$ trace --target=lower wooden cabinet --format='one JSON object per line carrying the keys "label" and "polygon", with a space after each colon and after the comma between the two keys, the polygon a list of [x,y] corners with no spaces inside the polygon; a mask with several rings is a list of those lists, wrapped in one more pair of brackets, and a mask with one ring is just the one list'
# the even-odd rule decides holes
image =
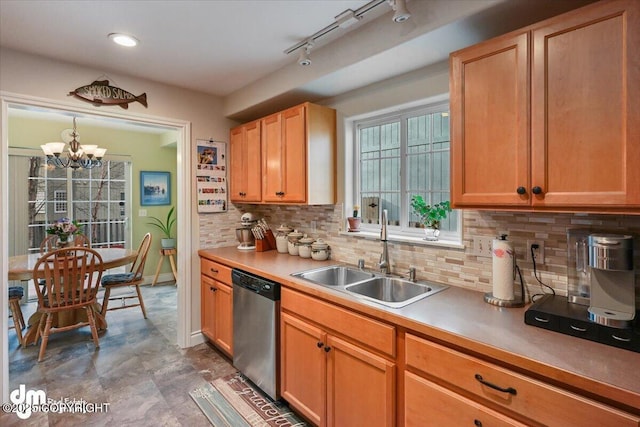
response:
{"label": "lower wooden cabinet", "polygon": [[287,313],[281,313],[281,395],[290,405],[316,425],[321,426],[395,426],[395,364],[367,350],[336,336],[331,335],[319,327]]}
{"label": "lower wooden cabinet", "polygon": [[233,291],[232,287],[209,277],[205,275],[201,275],[201,331],[210,341],[231,358],[233,355]]}
{"label": "lower wooden cabinet", "polygon": [[404,379],[405,398],[404,403],[405,427],[444,426],[475,426],[480,427],[499,426],[527,426],[521,423],[462,396],[410,372],[405,372]]}
{"label": "lower wooden cabinet", "polygon": [[[405,339],[405,356],[407,369],[417,374],[404,373],[409,382],[405,384],[405,417],[408,422],[411,414],[418,413],[425,404],[420,402],[419,394],[436,393],[432,390],[427,390],[426,387],[434,388],[430,381],[436,382],[442,386],[437,389],[442,400],[445,393],[449,400],[453,399],[468,415],[480,416],[478,411],[485,413],[484,417],[493,417],[491,425],[516,425],[508,417],[516,418],[527,424],[570,427],[595,426],[640,426],[640,418],[617,409],[489,362],[407,333]],[[505,416],[497,424],[496,412]],[[470,425],[460,423],[452,425]],[[418,381],[422,376],[425,381]],[[462,398],[463,394],[470,399]]]}

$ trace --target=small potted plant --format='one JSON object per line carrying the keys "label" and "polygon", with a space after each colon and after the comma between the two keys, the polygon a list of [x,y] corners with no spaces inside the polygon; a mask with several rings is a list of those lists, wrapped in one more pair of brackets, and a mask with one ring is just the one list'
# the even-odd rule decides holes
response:
{"label": "small potted plant", "polygon": [[359,228],[361,223],[361,219],[358,215],[359,211],[359,205],[354,205],[353,208],[353,216],[346,218],[348,219],[349,227],[349,232],[355,232],[359,231]]}
{"label": "small potted plant", "polygon": [[414,195],[411,199],[411,204],[414,214],[419,216],[423,225],[425,226],[426,240],[437,240],[439,235],[440,221],[446,218],[448,213],[451,212],[450,201],[443,201],[429,206],[425,201],[421,195]]}
{"label": "small potted plant", "polygon": [[148,217],[153,221],[148,223],[148,224],[156,227],[161,230],[161,231],[165,237],[161,239],[161,245],[163,249],[172,249],[176,247],[176,240],[172,234],[173,227],[176,221],[174,214],[174,207],[171,207],[164,221],[156,217]]}

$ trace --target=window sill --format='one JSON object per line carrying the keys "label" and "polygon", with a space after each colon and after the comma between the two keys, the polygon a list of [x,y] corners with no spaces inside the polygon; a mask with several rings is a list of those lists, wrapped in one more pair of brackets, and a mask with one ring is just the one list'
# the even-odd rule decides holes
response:
{"label": "window sill", "polygon": [[[388,233],[388,241],[393,242],[410,244],[424,246],[433,246],[454,249],[463,249],[466,247],[461,242],[441,239],[436,241],[428,241],[423,238],[411,236],[400,235]],[[379,240],[380,236],[379,232],[364,231],[354,232],[341,231],[339,234],[343,236],[355,237],[374,240]]]}

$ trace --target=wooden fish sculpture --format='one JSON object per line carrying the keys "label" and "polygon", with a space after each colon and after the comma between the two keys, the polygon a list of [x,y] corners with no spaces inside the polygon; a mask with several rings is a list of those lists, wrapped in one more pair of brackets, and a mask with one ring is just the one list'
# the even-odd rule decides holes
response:
{"label": "wooden fish sculpture", "polygon": [[100,80],[78,88],[73,91],[69,92],[68,96],[74,96],[84,101],[91,103],[96,106],[107,105],[118,105],[124,109],[128,109],[128,104],[135,101],[139,102],[145,107],[147,107],[146,93],[136,96],[129,92],[119,88],[109,85],[109,80]]}

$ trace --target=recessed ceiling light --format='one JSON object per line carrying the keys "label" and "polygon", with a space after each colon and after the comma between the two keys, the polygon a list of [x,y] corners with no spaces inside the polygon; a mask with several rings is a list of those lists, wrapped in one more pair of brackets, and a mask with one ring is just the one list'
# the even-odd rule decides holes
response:
{"label": "recessed ceiling light", "polygon": [[119,45],[127,47],[132,47],[136,46],[139,42],[135,37],[128,35],[120,33],[110,33],[108,36],[112,41]]}

